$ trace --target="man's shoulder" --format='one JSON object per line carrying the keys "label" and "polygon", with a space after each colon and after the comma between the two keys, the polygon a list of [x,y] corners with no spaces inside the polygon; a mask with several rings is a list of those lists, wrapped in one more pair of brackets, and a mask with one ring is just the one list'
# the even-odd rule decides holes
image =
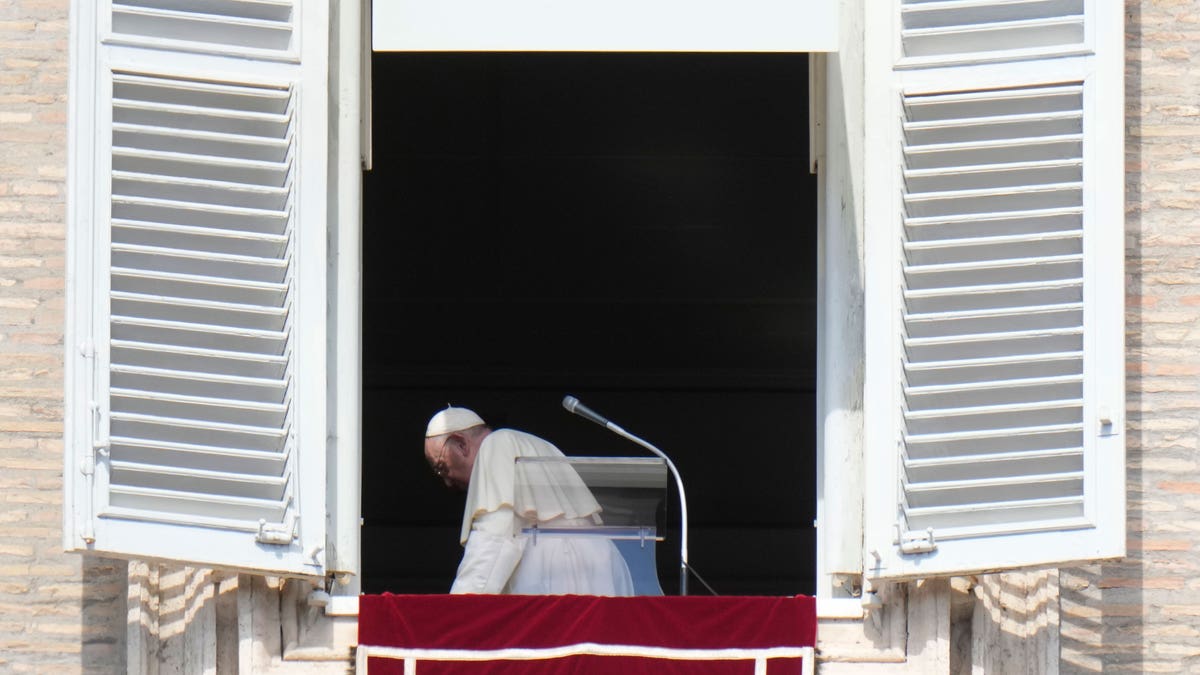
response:
{"label": "man's shoulder", "polygon": [[532,455],[561,454],[555,446],[547,441],[533,434],[513,429],[497,429],[489,434],[484,440],[484,445],[497,448],[505,448],[517,455]]}

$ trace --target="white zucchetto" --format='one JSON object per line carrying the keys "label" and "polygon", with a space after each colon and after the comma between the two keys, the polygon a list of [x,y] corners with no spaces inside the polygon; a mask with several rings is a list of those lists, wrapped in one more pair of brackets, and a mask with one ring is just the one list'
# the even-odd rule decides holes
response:
{"label": "white zucchetto", "polygon": [[470,409],[450,406],[433,415],[428,424],[425,437],[428,438],[465,430],[472,427],[486,424],[484,420]]}

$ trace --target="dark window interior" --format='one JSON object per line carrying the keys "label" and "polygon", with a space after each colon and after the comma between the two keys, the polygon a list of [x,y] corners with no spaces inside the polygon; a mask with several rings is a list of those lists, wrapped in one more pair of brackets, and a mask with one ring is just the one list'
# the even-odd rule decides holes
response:
{"label": "dark window interior", "polygon": [[[380,54],[373,62],[373,170],[366,174],[364,189],[364,350],[363,587],[366,592],[439,593],[447,591],[462,551],[457,540],[463,497],[445,490],[422,459],[421,442],[427,417],[448,403],[473,407],[491,423],[540,434],[571,455],[646,455],[645,450],[562,410],[560,400],[569,393],[671,454],[684,478],[690,504],[690,562],[721,595],[813,593],[815,560],[814,395],[815,382],[816,186],[808,171],[807,64],[805,55],[605,54]],[[678,512],[672,504],[658,558],[663,591],[678,591]]]}

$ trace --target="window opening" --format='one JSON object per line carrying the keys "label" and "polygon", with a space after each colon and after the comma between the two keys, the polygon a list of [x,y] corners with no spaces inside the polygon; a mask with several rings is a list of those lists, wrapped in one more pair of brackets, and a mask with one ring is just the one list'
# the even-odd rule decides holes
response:
{"label": "window opening", "polygon": [[[558,402],[570,392],[672,455],[683,476],[690,500],[690,561],[721,594],[790,594],[814,592],[815,534],[816,180],[808,173],[807,58],[802,54],[374,54],[373,58],[373,168],[364,179],[364,342],[363,587],[366,592],[439,593],[448,589],[461,553],[457,540],[463,499],[434,480],[419,450],[426,418],[448,403],[473,407],[493,426],[508,426],[541,435],[570,455],[643,455],[639,447],[564,412]],[[657,559],[664,592],[677,592],[677,510],[673,506]]]}

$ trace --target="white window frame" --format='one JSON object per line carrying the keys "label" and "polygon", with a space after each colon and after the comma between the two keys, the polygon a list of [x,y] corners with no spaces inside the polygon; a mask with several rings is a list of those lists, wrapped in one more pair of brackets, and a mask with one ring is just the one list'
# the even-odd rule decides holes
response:
{"label": "white window frame", "polygon": [[373,0],[373,43],[376,51],[607,51],[660,52],[681,51],[720,52],[831,51],[837,49],[838,0],[657,0],[651,4],[640,0],[612,0],[563,3],[551,0]]}

